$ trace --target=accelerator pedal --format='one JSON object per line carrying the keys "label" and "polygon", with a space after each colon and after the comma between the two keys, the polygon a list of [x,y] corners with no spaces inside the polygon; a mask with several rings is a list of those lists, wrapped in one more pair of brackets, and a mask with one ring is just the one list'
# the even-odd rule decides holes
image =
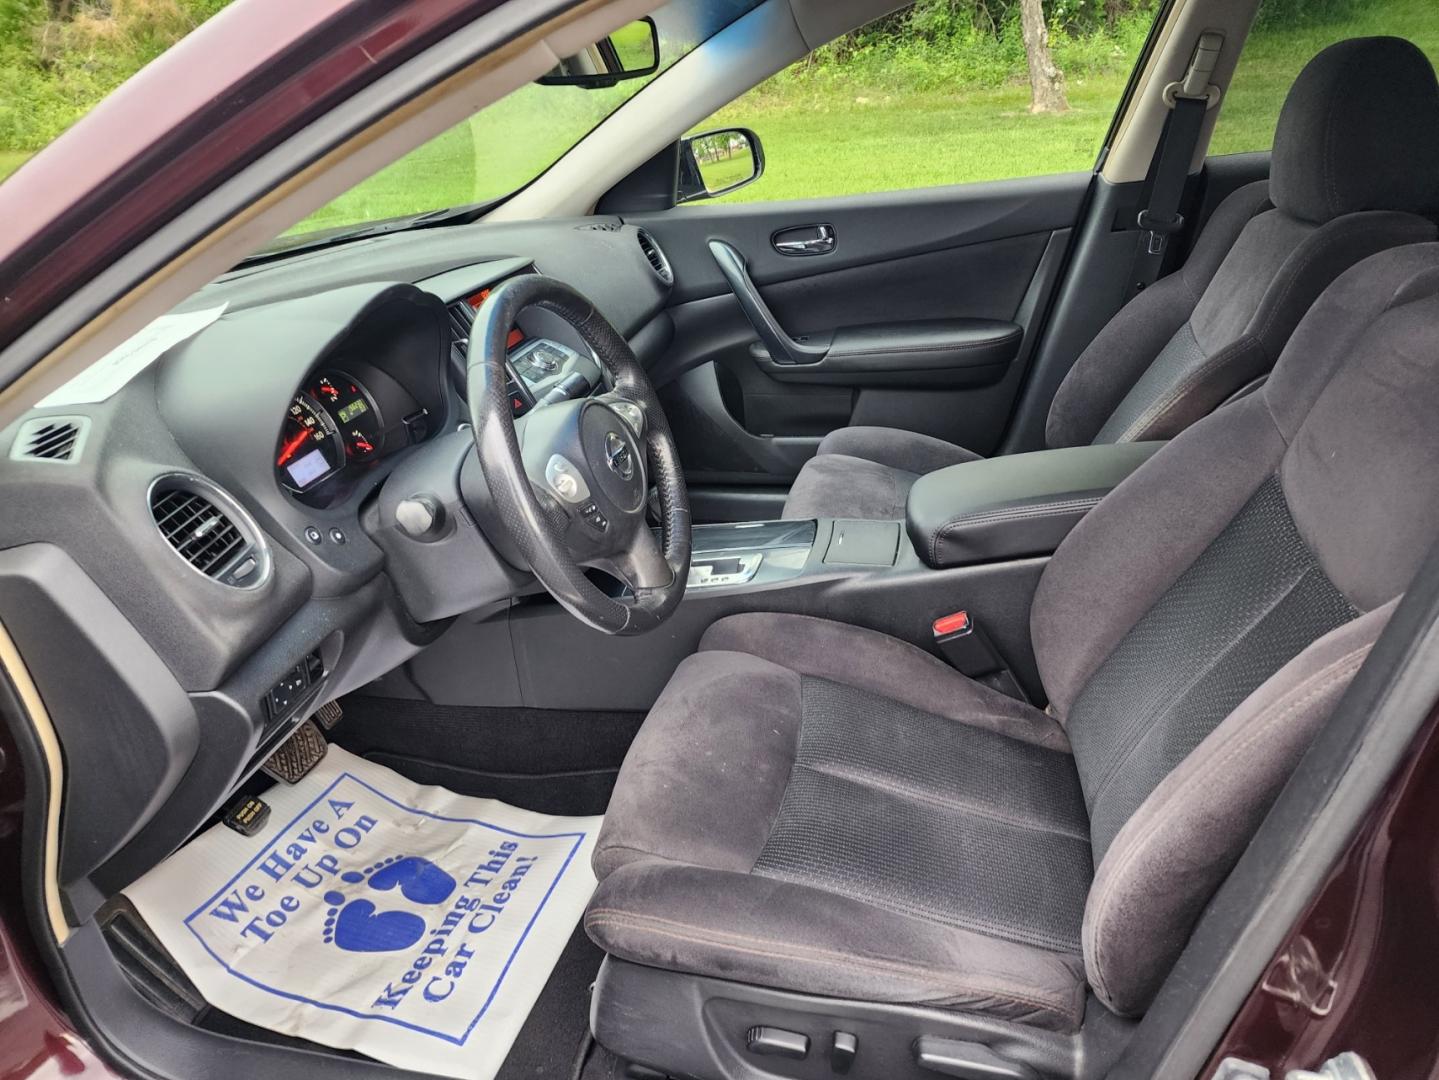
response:
{"label": "accelerator pedal", "polygon": [[343,709],[337,701],[330,701],[321,706],[315,713],[313,719],[317,720],[326,731],[332,730],[343,718]]}
{"label": "accelerator pedal", "polygon": [[308,719],[275,751],[262,767],[263,771],[274,779],[289,784],[296,784],[313,769],[324,757],[328,749],[328,744],[323,734],[313,719]]}

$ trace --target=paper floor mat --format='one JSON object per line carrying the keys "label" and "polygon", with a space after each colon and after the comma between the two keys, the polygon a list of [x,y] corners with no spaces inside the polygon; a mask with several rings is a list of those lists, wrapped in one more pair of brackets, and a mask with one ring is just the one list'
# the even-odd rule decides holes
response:
{"label": "paper floor mat", "polygon": [[273,810],[265,827],[252,839],[217,824],[124,891],[152,929],[211,1005],[253,1024],[334,1047],[353,1049],[399,1067],[463,1078],[490,1078],[497,1072],[596,887],[589,859],[601,819],[547,816],[413,782],[333,746],[315,770],[295,786],[277,785],[264,797]]}

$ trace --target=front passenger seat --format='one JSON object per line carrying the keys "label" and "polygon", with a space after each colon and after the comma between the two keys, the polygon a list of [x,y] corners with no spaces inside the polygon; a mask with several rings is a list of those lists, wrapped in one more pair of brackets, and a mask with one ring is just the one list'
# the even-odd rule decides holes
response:
{"label": "front passenger seat", "polygon": [[[1389,36],[1344,41],[1322,51],[1303,70],[1286,99],[1275,134],[1270,180],[1238,189],[1216,209],[1182,268],[1148,288],[1120,311],[1080,356],[1055,394],[1045,430],[1049,448],[1171,438],[1271,369],[1294,328],[1321,292],[1344,271],[1373,253],[1435,238],[1435,225],[1419,215],[1434,208],[1439,184],[1439,84],[1425,55],[1410,42]],[[909,488],[924,474],[981,457],[958,445],[904,430],[857,426],[830,432],[794,481],[783,517],[903,519]]]}
{"label": "front passenger seat", "polygon": [[[739,613],[714,623],[659,697],[626,757],[592,858],[599,884],[584,920],[587,933],[608,953],[591,1011],[595,1039],[622,1057],[678,1076],[818,1078],[835,1052],[855,1077],[1030,1076],[1038,1054],[1046,1076],[1073,1076],[1083,1028],[1146,1012],[1197,921],[1374,644],[1439,531],[1439,244],[1378,254],[1340,279],[1303,321],[1264,388],[1202,421],[1162,448],[1080,522],[1046,566],[1031,607],[1032,644],[1050,707],[1043,712],[972,681],[912,644],[860,627],[790,613]],[[967,1071],[945,1067],[936,1036],[978,1063]],[[911,612],[924,627],[934,611]]]}

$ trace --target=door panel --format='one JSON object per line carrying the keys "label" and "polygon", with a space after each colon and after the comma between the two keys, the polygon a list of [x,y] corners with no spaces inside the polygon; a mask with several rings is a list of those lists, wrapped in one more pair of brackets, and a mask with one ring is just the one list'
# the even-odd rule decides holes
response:
{"label": "door panel", "polygon": [[[676,272],[670,311],[675,327],[673,342],[650,370],[670,416],[702,516],[705,485],[787,486],[825,432],[853,423],[900,427],[949,439],[984,454],[998,447],[1033,350],[1033,332],[1044,312],[1092,177],[1084,173],[925,190],[799,202],[699,206],[625,217],[654,235]],[[710,242],[720,241],[738,255],[753,291],[748,317]],[[785,254],[776,243],[823,239],[802,255]],[[770,319],[768,338],[782,333],[775,356],[760,339]]]}

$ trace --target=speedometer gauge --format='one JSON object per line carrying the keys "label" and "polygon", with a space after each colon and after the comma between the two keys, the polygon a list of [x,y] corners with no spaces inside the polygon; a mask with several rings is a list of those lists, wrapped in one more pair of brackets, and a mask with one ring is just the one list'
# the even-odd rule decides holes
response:
{"label": "speedometer gauge", "polygon": [[296,395],[286,414],[277,451],[276,468],[281,482],[292,491],[303,491],[309,489],[333,473],[345,460],[345,445],[340,432],[330,414],[310,395],[303,393]]}

